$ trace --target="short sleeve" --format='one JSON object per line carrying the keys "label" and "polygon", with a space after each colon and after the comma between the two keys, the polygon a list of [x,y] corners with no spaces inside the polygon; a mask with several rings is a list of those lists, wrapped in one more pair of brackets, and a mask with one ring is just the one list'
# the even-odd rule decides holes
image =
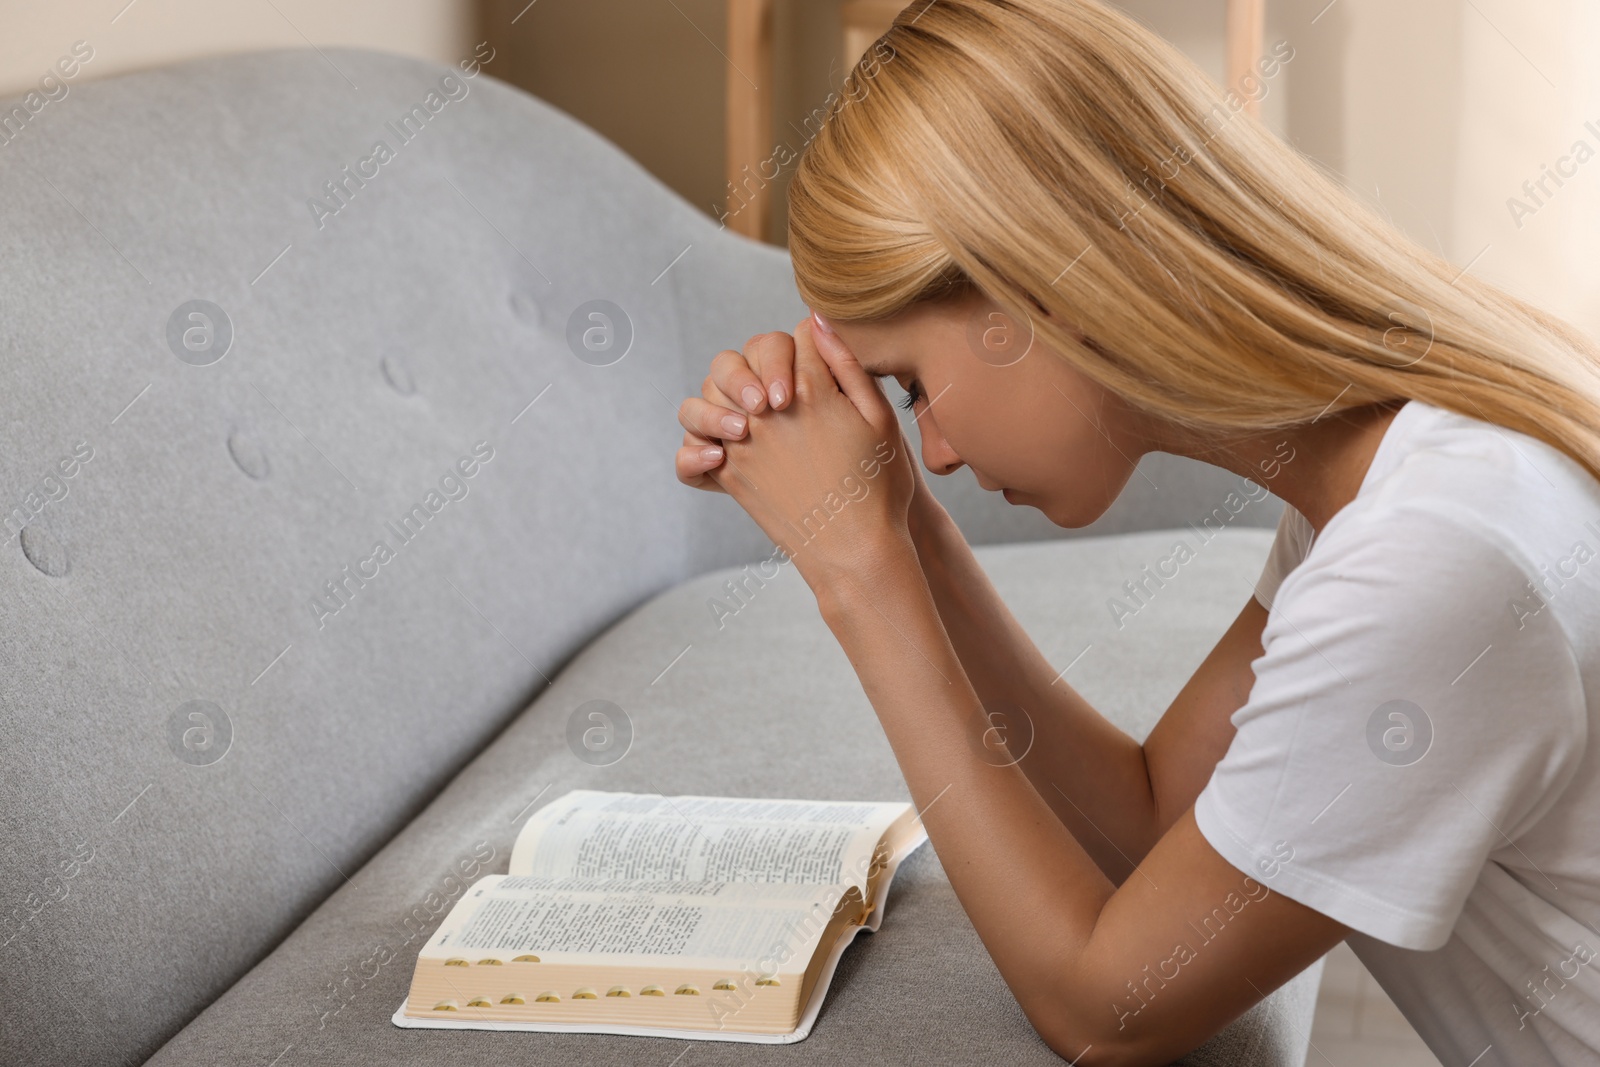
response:
{"label": "short sleeve", "polygon": [[1202,834],[1227,861],[1265,885],[1374,938],[1408,949],[1430,950],[1444,945],[1484,864],[1492,857],[1512,870],[1529,865],[1513,843],[1549,809],[1576,772],[1587,737],[1587,713],[1578,662],[1555,614],[1531,595],[1533,571],[1519,555],[1456,517],[1399,505],[1348,516],[1322,531],[1316,550],[1280,579],[1248,700],[1232,717],[1236,735],[1194,804]]}
{"label": "short sleeve", "polygon": [[1255,588],[1257,598],[1270,612],[1274,598],[1283,578],[1298,565],[1308,552],[1315,533],[1303,516],[1292,506],[1285,504],[1269,554]]}

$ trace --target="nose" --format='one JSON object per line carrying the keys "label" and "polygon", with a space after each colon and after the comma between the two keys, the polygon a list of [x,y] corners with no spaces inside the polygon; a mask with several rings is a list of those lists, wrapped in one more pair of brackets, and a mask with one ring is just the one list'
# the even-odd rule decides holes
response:
{"label": "nose", "polygon": [[938,429],[929,410],[925,408],[921,418],[917,419],[921,443],[922,458],[926,469],[937,475],[949,475],[962,467],[964,463]]}

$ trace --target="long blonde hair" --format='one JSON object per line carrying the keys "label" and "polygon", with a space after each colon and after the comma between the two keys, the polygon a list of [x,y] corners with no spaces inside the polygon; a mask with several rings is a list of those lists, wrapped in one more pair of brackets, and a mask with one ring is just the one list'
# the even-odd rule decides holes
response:
{"label": "long blonde hair", "polygon": [[984,293],[1085,374],[1140,409],[1208,438],[1224,439],[1296,425],[1342,411],[1412,398],[1531,435],[1565,452],[1600,480],[1600,346],[1572,325],[1471,275],[1403,234],[1249,114],[1181,52],[1132,19],[1094,0],[913,0],[849,74],[797,164],[788,192],[788,243],[799,293],[820,314],[843,321],[883,319],[920,302]]}

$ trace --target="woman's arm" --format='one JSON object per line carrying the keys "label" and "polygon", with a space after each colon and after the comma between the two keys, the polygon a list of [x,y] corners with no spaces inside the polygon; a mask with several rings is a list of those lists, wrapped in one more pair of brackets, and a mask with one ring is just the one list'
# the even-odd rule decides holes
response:
{"label": "woman's arm", "polygon": [[[1250,664],[1261,653],[1260,638],[1267,612],[1252,598],[1163,715],[1143,746],[1099,713],[1051,666],[1002,600],[948,512],[929,493],[919,474],[907,522],[926,582],[944,628],[977,695],[989,711],[999,713],[986,737],[992,743],[1007,734],[1026,736],[1026,725],[1009,721],[1008,706],[1025,708],[1034,734],[1020,765],[1035,789],[1112,882],[1120,884],[1196,797],[1234,734],[1229,716],[1246,700],[1253,680]],[[989,729],[981,720],[974,729]]]}
{"label": "woman's arm", "polygon": [[[1017,765],[998,766],[975,757],[969,738],[984,727],[977,696],[947,634],[913,543],[892,537],[870,550],[871,565],[839,572],[813,584],[823,617],[847,654],[882,724],[946,873],[974,927],[1036,1030],[1055,1052],[1079,1064],[1165,1064],[1200,1044],[1276,987],[1309,965],[1345,936],[1348,928],[1243,876],[1209,846],[1186,810],[1149,852],[1136,875],[1115,888]],[[1071,773],[1094,773],[1092,753],[1071,753]]]}
{"label": "woman's arm", "polygon": [[[988,716],[973,719],[972,737],[1007,744],[1015,758],[1032,727],[1032,742],[1018,765],[1044,801],[1113,883],[1120,883],[1149,848],[1156,813],[1142,745],[1101,715],[1053,669],[1003,601],[949,514],[920,483],[907,518],[917,557],[938,616],[965,673]],[[1028,722],[1017,722],[1013,707],[1024,709]]]}

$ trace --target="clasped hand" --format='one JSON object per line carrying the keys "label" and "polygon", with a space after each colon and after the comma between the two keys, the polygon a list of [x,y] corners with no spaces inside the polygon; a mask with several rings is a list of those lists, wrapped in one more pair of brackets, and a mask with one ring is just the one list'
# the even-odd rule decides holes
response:
{"label": "clasped hand", "polygon": [[836,335],[821,331],[808,316],[790,334],[775,332],[752,337],[742,353],[728,348],[714,357],[699,398],[688,398],[679,407],[679,421],[686,431],[676,459],[677,478],[688,486],[730,494],[793,562],[815,593],[842,580],[860,580],[896,552],[913,551],[907,515],[921,480],[889,399]]}

